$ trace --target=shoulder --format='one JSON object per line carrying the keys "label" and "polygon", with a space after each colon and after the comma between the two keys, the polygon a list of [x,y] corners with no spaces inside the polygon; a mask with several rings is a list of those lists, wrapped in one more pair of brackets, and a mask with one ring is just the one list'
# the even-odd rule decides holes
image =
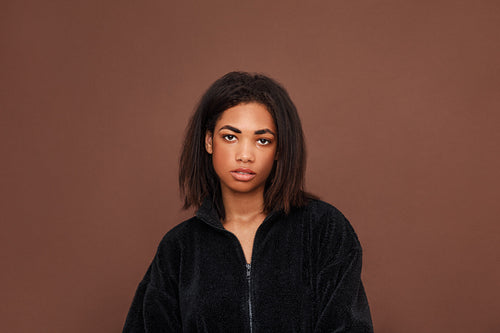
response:
{"label": "shoulder", "polygon": [[299,214],[304,214],[308,221],[315,226],[321,227],[336,228],[352,228],[352,227],[347,219],[341,211],[331,204],[318,199],[310,199],[305,207],[295,208]]}
{"label": "shoulder", "polygon": [[312,198],[307,202],[307,205],[301,208],[307,211],[314,216],[319,218],[325,216],[329,216],[333,218],[341,219],[345,219],[344,215],[336,207],[331,204],[321,200]]}
{"label": "shoulder", "polygon": [[342,212],[334,206],[321,200],[315,199],[310,199],[307,205],[298,209],[298,213],[300,214],[306,229],[310,232],[315,244],[322,249],[328,250],[329,253],[335,253],[340,258],[354,251],[363,251],[357,235],[352,225]]}

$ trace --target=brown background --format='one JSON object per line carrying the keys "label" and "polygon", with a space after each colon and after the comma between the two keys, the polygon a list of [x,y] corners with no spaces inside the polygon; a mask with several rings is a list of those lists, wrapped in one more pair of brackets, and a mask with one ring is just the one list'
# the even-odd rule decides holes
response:
{"label": "brown background", "polygon": [[234,69],[263,72],[283,82],[300,110],[309,150],[307,188],[338,207],[351,220],[364,246],[364,278],[376,332],[500,332],[499,192],[500,10],[499,1],[322,1],[204,1],[182,4],[178,1],[2,1],[0,10],[1,180],[0,188],[1,234],[1,331],[8,332],[119,332],[133,296],[163,234],[192,213],[181,211],[177,187],[177,161],[186,122],[202,92],[218,77]]}

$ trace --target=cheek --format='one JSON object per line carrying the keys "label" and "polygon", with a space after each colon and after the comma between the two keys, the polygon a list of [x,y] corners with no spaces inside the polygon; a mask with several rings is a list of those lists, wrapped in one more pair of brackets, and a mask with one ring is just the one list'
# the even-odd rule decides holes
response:
{"label": "cheek", "polygon": [[276,162],[275,157],[275,151],[271,152],[269,152],[262,157],[263,161],[263,167],[264,167],[266,171],[270,172],[271,171],[274,164]]}
{"label": "cheek", "polygon": [[230,160],[231,154],[229,150],[227,149],[217,149],[217,147],[214,147],[212,157],[213,166],[216,172],[218,173],[223,170],[231,167],[230,164]]}

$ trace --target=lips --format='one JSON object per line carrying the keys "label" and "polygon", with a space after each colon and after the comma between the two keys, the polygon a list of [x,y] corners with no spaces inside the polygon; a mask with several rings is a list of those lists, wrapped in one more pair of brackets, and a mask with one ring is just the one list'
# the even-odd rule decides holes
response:
{"label": "lips", "polygon": [[246,168],[239,168],[231,171],[231,176],[232,174],[233,178],[239,181],[249,181],[254,178],[256,174],[255,173],[253,170]]}

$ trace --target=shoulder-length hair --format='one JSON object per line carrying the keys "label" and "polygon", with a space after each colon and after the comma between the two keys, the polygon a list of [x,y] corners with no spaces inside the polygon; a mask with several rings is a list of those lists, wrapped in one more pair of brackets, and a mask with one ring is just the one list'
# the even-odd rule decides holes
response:
{"label": "shoulder-length hair", "polygon": [[272,170],[266,182],[264,193],[264,211],[268,213],[274,210],[282,210],[287,214],[292,207],[304,206],[309,195],[304,192],[304,180],[306,157],[304,138],[300,119],[295,106],[285,89],[276,81],[262,74],[253,74],[245,72],[230,72],[213,83],[202,97],[188,125],[180,159],[179,180],[181,196],[184,200],[184,210],[194,205],[197,209],[207,197],[212,201],[220,217],[224,220],[225,214],[222,199],[219,179],[213,168],[212,157],[205,149],[205,136],[207,131],[213,133],[217,121],[224,111],[239,104],[254,102],[264,105],[273,117],[277,130],[277,157]]}

